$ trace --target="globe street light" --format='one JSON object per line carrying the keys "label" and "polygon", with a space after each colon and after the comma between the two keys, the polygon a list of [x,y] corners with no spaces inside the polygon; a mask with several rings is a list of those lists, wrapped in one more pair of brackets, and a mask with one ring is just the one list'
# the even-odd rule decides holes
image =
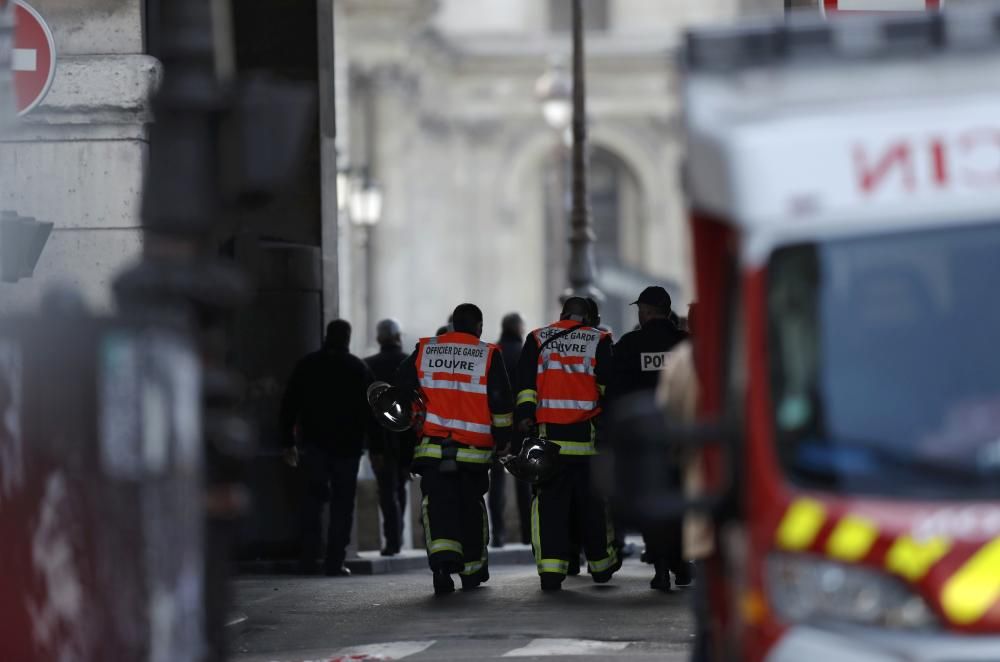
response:
{"label": "globe street light", "polygon": [[360,226],[371,227],[377,225],[381,219],[383,204],[383,195],[379,186],[371,179],[369,170],[365,168],[355,182],[349,197],[349,209],[352,222]]}
{"label": "globe street light", "polygon": [[573,107],[572,102],[572,82],[564,64],[559,59],[555,59],[550,62],[549,68],[536,82],[535,90],[536,96],[541,104],[543,117],[548,125],[554,130],[561,135],[568,129],[572,120]]}

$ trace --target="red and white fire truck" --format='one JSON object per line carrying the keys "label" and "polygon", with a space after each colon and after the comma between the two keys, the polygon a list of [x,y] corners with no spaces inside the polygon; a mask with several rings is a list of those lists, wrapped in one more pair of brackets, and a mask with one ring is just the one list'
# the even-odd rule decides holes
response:
{"label": "red and white fire truck", "polygon": [[952,2],[942,14],[821,18],[691,32],[685,50],[686,180],[690,195],[699,310],[694,352],[701,386],[700,419],[733,421],[731,438],[706,454],[706,469],[716,502],[715,551],[706,564],[713,659],[753,662],[995,662],[1000,659],[1000,6]]}

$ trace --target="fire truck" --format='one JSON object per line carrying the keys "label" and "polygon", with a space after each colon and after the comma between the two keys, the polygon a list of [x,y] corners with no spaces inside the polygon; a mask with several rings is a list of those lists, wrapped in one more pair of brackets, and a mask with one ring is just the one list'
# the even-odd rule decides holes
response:
{"label": "fire truck", "polygon": [[701,580],[707,595],[711,659],[753,662],[980,662],[1000,660],[1000,141],[1000,6],[953,2],[941,13],[801,18],[722,29],[699,29],[688,34],[683,56],[688,188],[699,306],[693,350],[700,384],[699,423],[671,432],[676,443],[701,443],[708,490],[685,506],[700,505],[713,513],[714,548]]}

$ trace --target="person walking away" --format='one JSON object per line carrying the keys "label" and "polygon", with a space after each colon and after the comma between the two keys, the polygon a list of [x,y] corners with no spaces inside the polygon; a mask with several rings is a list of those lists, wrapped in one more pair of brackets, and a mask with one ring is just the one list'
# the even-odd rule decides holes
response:
{"label": "person walking away", "polygon": [[513,402],[503,357],[497,346],[481,341],[484,315],[476,305],[465,303],[455,309],[452,320],[454,331],[419,341],[415,351],[401,365],[394,385],[406,391],[419,393],[426,406],[421,440],[414,453],[413,471],[421,476],[423,520],[429,564],[432,571],[435,595],[454,592],[453,574],[460,575],[463,590],[472,590],[489,579],[487,550],[488,526],[484,497],[489,487],[489,471],[495,452],[503,453],[508,446],[513,420]]}
{"label": "person walking away", "polygon": [[[640,328],[623,336],[614,347],[615,369],[611,389],[612,407],[617,399],[641,391],[654,391],[668,363],[668,354],[689,337],[686,333],[678,329],[671,320],[671,301],[666,289],[651,285],[643,291],[633,305],[637,305]],[[690,565],[682,560],[682,528],[680,519],[671,519],[667,524],[638,521],[646,544],[646,560],[654,565],[655,571],[650,588],[665,591],[671,590],[670,570],[674,573],[677,585],[686,585],[691,583]],[[676,464],[668,467],[669,479],[679,485],[681,468]],[[627,480],[625,476],[618,476],[619,480]]]}
{"label": "person walking away", "polygon": [[590,307],[581,296],[566,299],[559,321],[533,331],[526,339],[517,369],[518,387],[515,416],[519,433],[536,435],[554,441],[560,448],[560,470],[552,480],[537,487],[532,505],[533,548],[542,591],[558,591],[566,576],[575,547],[574,530],[583,546],[592,580],[599,583],[606,583],[622,565],[614,545],[614,531],[608,516],[606,503],[594,490],[591,479],[591,460],[598,452],[598,434],[604,391],[610,377],[612,357],[611,336],[587,324]]}
{"label": "person walking away", "polygon": [[[369,457],[377,482],[385,545],[381,551],[381,556],[394,556],[401,550],[407,499],[407,485],[415,440],[412,430],[400,433],[377,427],[369,439]],[[392,383],[399,367],[408,356],[402,349],[401,328],[394,319],[384,319],[376,324],[376,339],[380,348],[377,354],[365,358],[366,363],[373,373],[376,380]]]}
{"label": "person walking away", "polygon": [[[506,542],[506,525],[504,515],[506,503],[506,490],[507,484],[506,471],[496,459],[491,469],[488,503],[492,528],[491,546],[501,548]],[[524,320],[517,312],[506,314],[502,320],[500,337],[497,343],[503,357],[510,383],[515,383],[515,373],[524,340],[525,327]],[[530,544],[530,517],[531,489],[529,484],[523,481],[514,481],[519,519],[521,543]]]}
{"label": "person walking away", "polygon": [[322,349],[306,356],[295,366],[282,402],[279,420],[286,463],[298,467],[305,484],[305,493],[301,513],[301,546],[300,569],[305,574],[316,573],[321,544],[321,516],[324,503],[329,500],[329,515],[324,572],[329,576],[350,576],[344,562],[353,522],[358,470],[366,436],[372,429],[373,421],[367,405],[366,390],[375,379],[365,362],[348,352],[352,328],[347,321],[337,319],[328,324]]}

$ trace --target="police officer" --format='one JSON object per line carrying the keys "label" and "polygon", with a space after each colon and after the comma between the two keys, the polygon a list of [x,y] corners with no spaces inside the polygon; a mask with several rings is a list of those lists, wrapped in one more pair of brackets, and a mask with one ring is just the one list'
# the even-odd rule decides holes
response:
{"label": "police officer", "polygon": [[515,415],[520,433],[537,432],[538,436],[552,440],[560,446],[561,469],[554,478],[538,487],[532,505],[532,543],[542,591],[560,590],[575,550],[574,529],[584,549],[593,581],[606,583],[621,566],[614,544],[614,537],[604,500],[596,494],[591,485],[591,458],[597,454],[597,438],[604,391],[610,377],[612,350],[610,335],[588,324],[589,306],[584,298],[572,297],[566,301],[559,321],[534,331],[527,337],[518,366],[518,394]]}
{"label": "police officer", "polygon": [[[671,319],[671,300],[665,288],[655,286],[645,288],[633,305],[637,305],[640,328],[623,336],[614,347],[615,367],[611,390],[612,400],[643,390],[654,390],[668,362],[668,353],[687,338],[688,334],[678,328]],[[669,571],[673,571],[678,585],[688,585],[691,580],[690,565],[682,561],[681,521],[677,519],[664,524],[639,521],[646,544],[645,560],[654,564],[655,572],[650,588],[669,592],[671,586]],[[678,483],[680,479],[679,467],[673,466],[670,470],[670,479]]]}
{"label": "police officer", "polygon": [[419,341],[416,349],[399,368],[395,386],[418,392],[427,405],[421,440],[415,451],[413,471],[421,475],[423,521],[435,595],[454,592],[453,574],[460,574],[463,591],[473,589],[489,579],[487,556],[488,525],[484,498],[489,486],[489,472],[495,453],[503,453],[508,446],[513,420],[513,401],[503,357],[496,346],[481,341],[484,315],[476,305],[466,303],[456,307],[452,319],[453,331]]}

